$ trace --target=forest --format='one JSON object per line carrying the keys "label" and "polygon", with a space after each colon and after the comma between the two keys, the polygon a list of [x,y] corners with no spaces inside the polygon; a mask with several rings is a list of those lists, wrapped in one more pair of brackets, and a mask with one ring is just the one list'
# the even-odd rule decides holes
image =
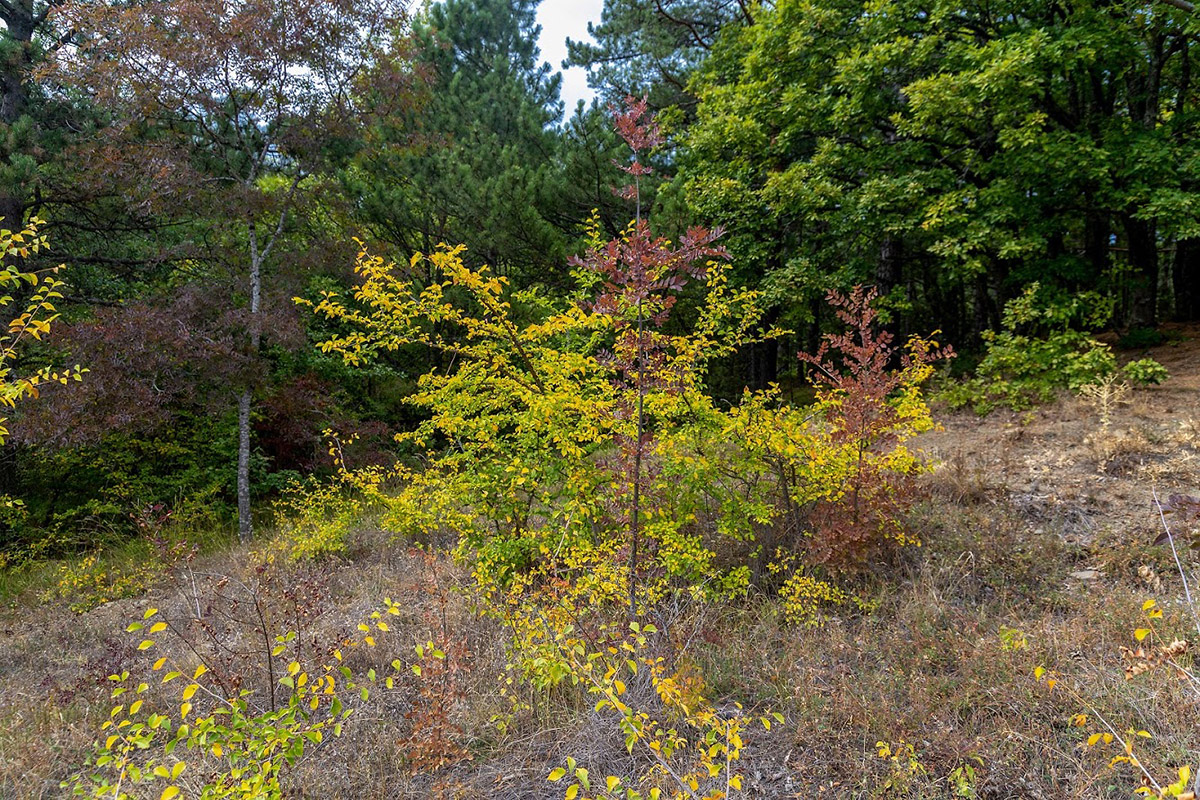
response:
{"label": "forest", "polygon": [[[0,798],[530,798],[629,800],[766,798],[1194,798],[1200,789],[1199,679],[1189,639],[1200,627],[1200,204],[1199,11],[1187,0],[610,0],[561,65],[542,58],[537,0],[0,0],[0,539]],[[583,68],[596,99],[566,107],[560,69]]]}

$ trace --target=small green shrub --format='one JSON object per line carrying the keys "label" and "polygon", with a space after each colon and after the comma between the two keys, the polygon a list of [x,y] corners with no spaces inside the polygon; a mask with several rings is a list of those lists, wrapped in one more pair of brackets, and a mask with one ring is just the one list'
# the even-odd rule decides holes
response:
{"label": "small green shrub", "polygon": [[1125,377],[1136,383],[1144,385],[1154,385],[1161,384],[1170,377],[1169,372],[1158,362],[1149,358],[1128,362],[1121,370]]}
{"label": "small green shrub", "polygon": [[1137,384],[1160,383],[1169,376],[1165,368],[1151,359],[1141,359],[1120,370],[1111,346],[1097,340],[1088,332],[1104,325],[1111,315],[1112,302],[1096,293],[1087,292],[1069,297],[1043,288],[1036,282],[1006,305],[1001,330],[983,333],[986,349],[973,378],[943,388],[936,396],[954,408],[971,407],[982,416],[1002,406],[1018,411],[1053,400],[1058,391],[1065,389],[1075,392],[1118,374]]}
{"label": "small green shrub", "polygon": [[[186,787],[197,790],[201,800],[224,798],[282,798],[281,776],[311,748],[319,746],[326,737],[339,736],[356,703],[365,702],[377,678],[373,668],[364,679],[357,676],[343,663],[342,648],[375,647],[374,633],[388,631],[387,617],[401,614],[398,604],[386,599],[385,606],[358,626],[361,636],[345,639],[316,663],[301,657],[300,634],[294,629],[274,636],[261,618],[256,633],[263,639],[262,668],[271,681],[267,701],[250,690],[230,685],[217,661],[192,661],[200,653],[194,645],[187,648],[186,662],[167,654],[156,659],[142,680],[125,670],[111,676],[113,706],[85,768],[62,784],[74,797],[120,800],[141,796],[152,786],[161,800],[182,796]],[[143,637],[136,649],[150,656],[160,634],[188,640],[178,620],[169,620],[152,607],[126,629]],[[169,707],[161,707],[152,683],[164,688],[171,700]],[[252,595],[257,609],[260,597]]]}

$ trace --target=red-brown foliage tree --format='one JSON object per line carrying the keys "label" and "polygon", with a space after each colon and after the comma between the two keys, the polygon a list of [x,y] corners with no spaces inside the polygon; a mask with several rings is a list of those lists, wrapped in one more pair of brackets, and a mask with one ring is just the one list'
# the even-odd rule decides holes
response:
{"label": "red-brown foliage tree", "polygon": [[[245,359],[257,359],[264,331],[263,283],[292,214],[314,176],[327,168],[330,147],[351,140],[364,113],[359,82],[367,70],[400,77],[405,74],[400,35],[406,14],[403,0],[254,0],[216,4],[194,0],[156,0],[135,4],[67,2],[58,11],[62,26],[74,29],[77,46],[63,50],[54,70],[56,79],[83,91],[96,103],[112,112],[115,123],[106,131],[115,157],[153,186],[175,211],[206,220],[197,242],[239,275],[242,288],[225,303],[244,307],[245,323],[238,347]],[[244,541],[252,535],[250,499],[251,407],[255,386],[249,379],[238,386],[238,533]],[[405,96],[410,84],[395,76],[393,98]]]}

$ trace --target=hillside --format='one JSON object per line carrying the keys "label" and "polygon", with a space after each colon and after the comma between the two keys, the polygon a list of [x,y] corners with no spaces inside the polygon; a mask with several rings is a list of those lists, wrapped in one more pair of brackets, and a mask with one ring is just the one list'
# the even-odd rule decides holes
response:
{"label": "hillside", "polygon": [[[1155,597],[1166,615],[1155,624],[1165,642],[1190,630],[1170,549],[1150,545],[1161,528],[1151,495],[1192,491],[1200,480],[1200,330],[1188,326],[1150,353],[1173,373],[1167,384],[1133,392],[1103,429],[1094,405],[1072,397],[1025,414],[938,414],[945,430],[924,434],[920,445],[941,461],[911,522],[924,544],[866,582],[873,611],[830,615],[818,628],[786,625],[770,596],[720,604],[675,603],[654,617],[683,654],[676,661],[680,683],[706,693],[723,713],[737,714],[734,704],[783,713],[786,723],[750,733],[739,766],[746,797],[1125,797],[1142,782],[1130,765],[1107,766],[1119,745],[1086,747],[1101,715],[1118,730],[1145,729],[1136,751],[1152,775],[1170,780],[1195,747],[1194,693],[1159,670],[1127,683],[1119,650],[1143,624],[1142,601]],[[109,602],[80,615],[39,597],[56,579],[48,570],[11,586],[0,629],[0,798],[61,797],[59,784],[79,769],[110,710],[111,673],[151,674],[151,653],[193,664],[202,659],[241,687],[260,692],[265,675],[258,606],[268,623],[300,629],[296,661],[319,660],[340,646],[357,672],[404,661],[391,690],[381,686],[348,722],[342,738],[327,738],[282,774],[286,797],[562,797],[563,789],[545,777],[569,755],[598,775],[638,769],[610,718],[568,685],[540,692],[504,683],[506,630],[471,613],[462,572],[444,557],[427,557],[363,522],[347,556],[307,567],[263,566],[263,553],[227,545],[156,577],[145,596]],[[348,647],[348,639],[386,596],[399,604],[376,648]],[[152,607],[173,626],[149,654],[136,650],[142,635],[123,631]],[[435,662],[415,654],[412,645],[443,637],[447,658]],[[199,780],[213,764],[194,754],[182,781]],[[154,687],[146,703],[176,704],[166,687]],[[1057,677],[1053,691],[1033,676],[1039,665]],[[406,665],[425,663],[424,680]]]}

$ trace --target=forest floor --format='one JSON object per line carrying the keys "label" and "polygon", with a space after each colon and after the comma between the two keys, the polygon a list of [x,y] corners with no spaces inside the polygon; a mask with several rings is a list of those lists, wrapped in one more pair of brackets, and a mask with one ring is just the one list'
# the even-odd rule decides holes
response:
{"label": "forest floor", "polygon": [[[1081,798],[1129,797],[1142,779],[1129,764],[1108,765],[1120,744],[1086,746],[1105,720],[1119,732],[1144,729],[1152,738],[1136,737],[1136,755],[1164,786],[1200,752],[1197,695],[1163,669],[1126,681],[1119,647],[1136,646],[1133,631],[1146,626],[1142,603],[1153,597],[1166,612],[1146,643],[1191,637],[1192,626],[1171,549],[1152,544],[1163,528],[1153,497],[1200,491],[1200,328],[1176,328],[1169,343],[1150,351],[1173,375],[1164,385],[1135,391],[1113,407],[1107,426],[1095,404],[1071,397],[1027,413],[938,413],[945,429],[925,435],[919,444],[941,463],[927,479],[928,495],[909,520],[924,544],[874,576],[863,589],[876,608],[868,614],[833,615],[818,629],[788,626],[773,598],[665,610],[662,627],[678,632],[680,672],[722,708],[773,709],[787,722],[750,735],[741,763],[745,797]],[[41,598],[56,579],[50,569],[13,591],[0,621],[0,798],[58,797],[67,793],[59,784],[80,769],[111,707],[109,674],[125,669],[147,675],[150,660],[124,628],[151,605],[180,626],[152,652],[183,660],[204,657],[251,688],[265,679],[255,620],[240,621],[255,600],[274,624],[300,629],[305,652],[326,653],[389,595],[403,610],[375,650],[348,652],[347,663],[360,670],[413,659],[413,646],[442,629],[455,644],[442,684],[453,746],[433,752],[427,729],[413,728],[428,711],[420,679],[408,671],[350,720],[345,735],[313,747],[285,774],[287,796],[321,798],[561,798],[564,787],[546,782],[547,773],[571,755],[597,776],[639,769],[614,722],[575,689],[541,692],[503,686],[506,632],[472,614],[465,595],[451,588],[465,577],[448,561],[431,561],[365,523],[346,559],[273,573],[254,570],[258,555],[238,546],[205,555],[154,583],[145,596],[109,602],[80,615]],[[210,618],[225,648],[206,650],[215,639],[181,621],[198,616]],[[205,778],[205,756],[197,753],[182,782]],[[1039,666],[1058,682],[1053,690],[1033,676]],[[146,702],[173,702],[159,686]],[[532,708],[512,708],[512,697],[533,699]],[[1174,521],[1180,540],[1191,532]]]}

